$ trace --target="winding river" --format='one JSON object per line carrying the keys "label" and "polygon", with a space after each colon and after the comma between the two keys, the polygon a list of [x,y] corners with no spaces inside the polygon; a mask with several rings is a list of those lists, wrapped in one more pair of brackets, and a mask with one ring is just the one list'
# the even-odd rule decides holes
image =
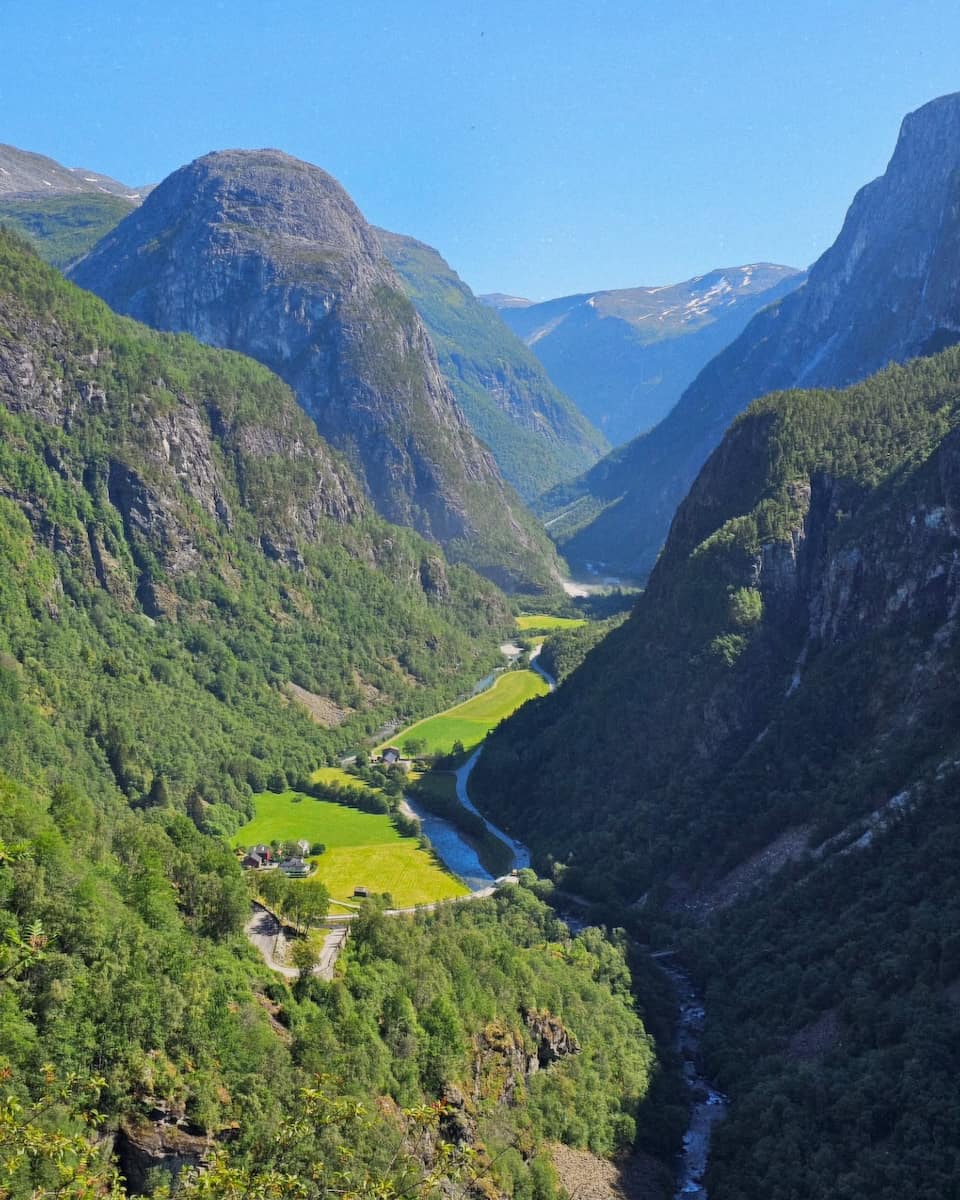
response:
{"label": "winding river", "polygon": [[[690,1119],[678,1165],[676,1200],[708,1200],[703,1180],[706,1169],[713,1126],[724,1117],[727,1107],[726,1097],[709,1083],[702,1072],[701,1047],[705,1018],[704,1005],[689,977],[673,960],[671,952],[655,955],[657,964],[670,980],[677,997],[678,1011],[674,1047],[679,1056],[691,1103]],[[414,799],[406,797],[405,808],[418,818],[435,851],[451,871],[458,875],[474,893],[490,889],[495,879],[482,865],[476,852],[454,825],[422,808]],[[490,832],[508,845],[513,853],[515,870],[528,867],[531,860],[528,848],[489,821],[475,806],[468,795],[468,779],[482,751],[481,745],[456,772],[457,797],[462,806],[482,819]],[[538,664],[535,651],[531,656],[531,667],[545,678],[552,691],[557,682]],[[559,912],[574,931],[583,928],[583,921]]]}

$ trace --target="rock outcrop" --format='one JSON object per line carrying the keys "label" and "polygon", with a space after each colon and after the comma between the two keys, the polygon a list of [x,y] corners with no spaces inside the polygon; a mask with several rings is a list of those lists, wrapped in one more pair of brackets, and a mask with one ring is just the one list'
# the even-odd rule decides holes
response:
{"label": "rock outcrop", "polygon": [[554,586],[559,573],[549,540],[502,478],[489,451],[479,443],[441,377],[431,341],[380,247],[377,237],[343,189],[326,172],[274,150],[211,153],[174,173],[70,271],[75,282],[98,293],[116,310],[164,330],[185,331],[210,344],[244,352],[268,366],[288,382],[322,434],[345,455],[382,516],[418,530],[505,587],[529,590]]}
{"label": "rock outcrop", "polygon": [[184,1170],[203,1168],[215,1144],[214,1139],[185,1121],[169,1121],[162,1119],[135,1118],[122,1122],[117,1132],[114,1149],[119,1169],[125,1181],[129,1195],[142,1195],[148,1193],[157,1181],[156,1173],[161,1172],[175,1180]]}

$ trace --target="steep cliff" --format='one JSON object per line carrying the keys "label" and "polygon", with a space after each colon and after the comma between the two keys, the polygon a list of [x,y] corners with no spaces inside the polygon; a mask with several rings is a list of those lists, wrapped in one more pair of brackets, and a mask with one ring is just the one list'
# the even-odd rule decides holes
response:
{"label": "steep cliff", "polygon": [[893,157],[884,175],[863,188],[855,197],[836,243],[812,266],[806,284],[755,317],[738,339],[706,366],[669,415],[655,429],[599,463],[567,498],[571,528],[590,523],[559,543],[572,561],[603,561],[616,571],[640,576],[650,571],[678,504],[731,420],[753,399],[779,387],[844,386],[888,364],[941,350],[960,338],[960,93],[936,99],[905,118]]}
{"label": "steep cliff", "polygon": [[382,253],[376,236],[343,189],[325,172],[274,150],[213,153],[175,172],[72,270],[71,278],[101,295],[115,309],[160,329],[188,331],[209,344],[243,351],[276,371],[290,386],[323,435],[346,456],[381,514],[393,522],[413,527],[507,588],[532,590],[554,586],[559,569],[546,537],[502,479],[490,454],[475,438],[439,373],[435,353],[421,322]]}
{"label": "steep cliff", "polygon": [[475,432],[492,450],[505,477],[527,502],[533,502],[545,489],[582,473],[610,447],[604,437],[553,383],[534,354],[507,328],[490,306],[481,303],[435,249],[408,237],[377,229],[383,249],[432,336],[442,373]]}

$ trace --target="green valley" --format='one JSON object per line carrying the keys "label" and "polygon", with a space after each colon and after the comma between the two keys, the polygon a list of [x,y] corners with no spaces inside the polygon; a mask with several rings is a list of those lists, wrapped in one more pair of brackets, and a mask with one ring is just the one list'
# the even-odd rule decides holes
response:
{"label": "green valley", "polygon": [[[417,918],[383,917],[378,900],[364,901],[332,980],[272,972],[244,934],[251,894],[228,840],[305,834],[326,844],[316,875],[342,900],[360,883],[403,904],[463,895],[463,887],[385,812],[368,813],[306,793],[326,788],[389,810],[391,797],[347,784],[333,762],[397,713],[436,713],[502,660],[497,647],[514,626],[502,593],[467,567],[449,564],[436,546],[373,515],[348,466],[321,440],[284,385],[250,359],[142,328],[64,281],[13,235],[0,234],[0,1044],[2,1189],[12,1197],[167,1194],[179,1169],[178,1196],[287,1195],[292,1174],[303,1197],[331,1198],[333,1173],[359,1196],[429,1192],[433,1168],[518,1200],[552,1200],[560,1194],[547,1143],[554,1138],[610,1155],[643,1136],[668,1148],[649,1098],[659,1063],[651,1036],[633,1008],[624,944],[591,929],[576,936],[523,885]],[[471,720],[478,734],[542,685],[533,674],[515,672],[475,704]],[[402,1152],[406,1130],[418,1130],[411,1153]]]}

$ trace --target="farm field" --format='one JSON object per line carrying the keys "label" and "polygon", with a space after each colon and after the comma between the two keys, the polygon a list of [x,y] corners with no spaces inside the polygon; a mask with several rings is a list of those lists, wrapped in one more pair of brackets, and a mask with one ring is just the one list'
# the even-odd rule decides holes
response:
{"label": "farm field", "polygon": [[476,747],[499,722],[531,698],[546,694],[548,690],[546,682],[532,670],[508,672],[500,677],[491,688],[449,710],[418,722],[399,733],[383,745],[396,745],[401,747],[409,737],[426,741],[425,754],[445,754],[451,751],[455,742],[459,740],[468,751]]}
{"label": "farm field", "polygon": [[467,894],[468,889],[411,838],[401,838],[387,815],[365,813],[340,805],[291,792],[277,794],[268,792],[255,796],[257,814],[230,839],[233,846],[302,838],[327,845],[326,853],[316,859],[317,872],[311,877],[323,881],[334,900],[349,900],[356,886],[367,886],[372,893],[390,892],[397,907],[408,907]]}
{"label": "farm field", "polygon": [[339,767],[323,767],[312,772],[309,780],[313,783],[318,783],[341,787],[348,787],[359,790],[369,790],[376,791],[380,789],[371,788],[361,780]]}
{"label": "farm field", "polygon": [[586,623],[585,619],[560,617],[543,614],[516,616],[517,629],[523,632],[534,633],[581,627]]}

